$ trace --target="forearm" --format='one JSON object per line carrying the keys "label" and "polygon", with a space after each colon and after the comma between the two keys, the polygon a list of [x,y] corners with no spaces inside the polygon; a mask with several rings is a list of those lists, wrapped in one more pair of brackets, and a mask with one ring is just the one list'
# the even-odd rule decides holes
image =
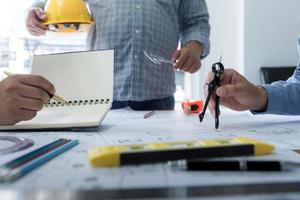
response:
{"label": "forearm", "polygon": [[263,86],[268,96],[268,103],[267,108],[265,113],[268,114],[292,115],[300,115],[300,106],[299,102],[300,96],[300,78],[299,74],[300,70],[300,66],[298,66],[293,76],[286,81],[278,81],[271,84],[265,85]]}
{"label": "forearm", "polygon": [[300,108],[299,101],[298,101],[300,97],[300,82],[279,81],[272,84],[264,85],[263,87],[267,95],[267,101],[265,109],[256,111],[252,111],[253,114],[267,114],[288,115],[300,115]]}
{"label": "forearm", "polygon": [[209,39],[210,35],[210,31],[209,16],[205,0],[189,0],[187,1],[183,1],[180,8],[179,15],[180,29],[181,33],[180,35],[180,39],[182,46],[187,46],[188,43],[193,42],[197,42],[202,45],[202,52],[201,57],[205,57],[209,54],[210,48],[210,43]]}
{"label": "forearm", "polygon": [[270,114],[291,115],[300,115],[300,107],[299,103],[300,95],[300,83],[292,83],[285,81],[280,81],[273,84],[264,86],[268,94],[268,106],[266,112],[266,113]]}

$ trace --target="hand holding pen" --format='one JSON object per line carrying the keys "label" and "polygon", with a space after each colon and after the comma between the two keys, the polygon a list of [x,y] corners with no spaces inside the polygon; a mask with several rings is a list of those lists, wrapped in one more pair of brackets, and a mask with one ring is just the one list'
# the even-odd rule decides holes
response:
{"label": "hand holding pen", "polygon": [[[61,97],[53,93],[54,94],[47,92],[50,97],[50,99],[54,100],[55,101],[60,102],[60,103],[68,105],[70,103]],[[12,73],[5,71],[4,70],[4,74],[8,76],[14,75]],[[38,77],[42,78],[43,80],[44,78],[39,76]],[[31,76],[37,76],[36,74]]]}
{"label": "hand holding pen", "polygon": [[0,120],[0,125],[11,125],[23,121],[29,120],[36,116],[37,112],[41,110],[45,104],[49,102],[51,98],[48,94],[55,94],[55,89],[53,85],[49,81],[44,78],[40,76],[34,75],[12,75],[7,73],[9,76],[0,82]]}

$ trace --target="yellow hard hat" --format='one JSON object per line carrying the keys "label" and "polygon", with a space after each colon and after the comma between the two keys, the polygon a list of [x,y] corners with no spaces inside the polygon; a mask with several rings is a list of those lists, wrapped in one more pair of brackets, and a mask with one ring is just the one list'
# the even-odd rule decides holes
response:
{"label": "yellow hard hat", "polygon": [[79,31],[82,29],[82,25],[88,25],[92,23],[93,23],[92,17],[86,4],[83,0],[48,0],[45,6],[45,10],[44,10],[47,17],[46,21],[42,24],[47,25],[48,25],[50,29],[51,30],[59,32],[70,32]]}

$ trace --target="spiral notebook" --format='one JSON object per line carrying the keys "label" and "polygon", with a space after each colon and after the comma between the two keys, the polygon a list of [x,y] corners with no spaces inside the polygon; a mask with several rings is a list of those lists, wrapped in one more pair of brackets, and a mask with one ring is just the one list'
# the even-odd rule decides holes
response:
{"label": "spiral notebook", "polygon": [[32,68],[32,74],[41,75],[51,81],[56,88],[56,94],[58,94],[69,102],[69,105],[65,105],[52,101],[39,112],[35,118],[29,121],[24,121],[12,126],[0,126],[0,130],[45,129],[83,128],[88,127],[98,127],[101,123],[111,107],[113,95],[113,82],[114,50],[104,50],[102,51],[97,51],[77,52],[34,56]]}

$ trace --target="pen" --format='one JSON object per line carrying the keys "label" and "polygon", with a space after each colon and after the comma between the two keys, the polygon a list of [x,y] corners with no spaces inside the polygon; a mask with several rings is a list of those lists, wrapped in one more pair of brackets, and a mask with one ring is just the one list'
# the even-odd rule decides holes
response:
{"label": "pen", "polygon": [[144,115],[144,119],[148,118],[156,113],[154,112],[156,111],[151,111],[149,112]]}
{"label": "pen", "polygon": [[[55,94],[53,95],[48,93],[48,94],[51,98],[52,99],[58,102],[68,105],[69,104],[66,100],[59,96]],[[8,76],[14,75],[12,73],[5,71],[3,73]]]}
{"label": "pen", "polygon": [[295,169],[295,168],[300,167],[300,163],[286,162],[275,160],[220,160],[187,160],[182,160],[180,161],[173,162],[172,161],[171,166],[190,171],[283,171]]}

